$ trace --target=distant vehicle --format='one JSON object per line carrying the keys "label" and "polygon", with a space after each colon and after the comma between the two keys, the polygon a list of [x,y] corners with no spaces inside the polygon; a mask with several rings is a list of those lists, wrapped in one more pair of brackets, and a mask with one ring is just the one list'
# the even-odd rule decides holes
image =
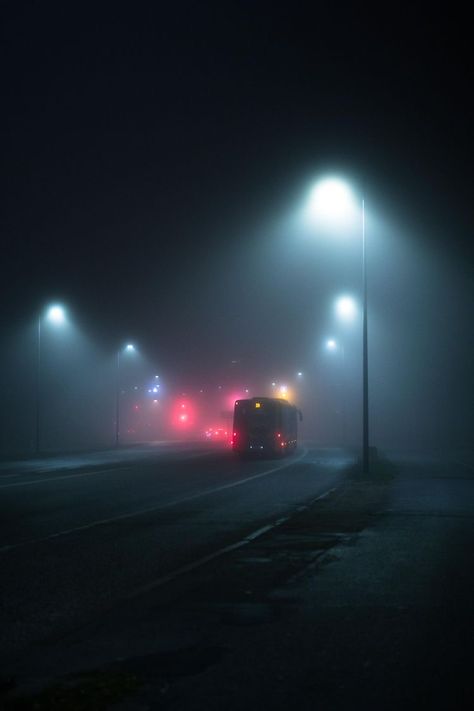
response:
{"label": "distant vehicle", "polygon": [[282,456],[295,450],[297,446],[297,425],[298,419],[302,420],[301,412],[287,401],[279,398],[254,397],[250,399],[236,400],[234,408],[234,416],[232,438],[232,445],[233,451],[240,455]]}
{"label": "distant vehicle", "polygon": [[205,431],[205,436],[207,440],[218,442],[229,442],[229,435],[228,430],[222,427],[211,427]]}

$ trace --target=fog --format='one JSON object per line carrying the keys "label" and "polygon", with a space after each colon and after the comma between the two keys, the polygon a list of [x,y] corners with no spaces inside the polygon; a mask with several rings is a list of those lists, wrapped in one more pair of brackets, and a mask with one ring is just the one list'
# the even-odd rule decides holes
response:
{"label": "fog", "polygon": [[[137,314],[135,329],[140,343],[132,354],[125,351],[126,340],[113,349],[109,338],[99,336],[110,332],[105,316],[102,330],[96,310],[93,330],[87,332],[88,314],[68,313],[68,322],[59,328],[48,323],[43,311],[38,401],[38,315],[25,325],[11,328],[1,356],[2,398],[1,456],[34,454],[36,411],[40,410],[40,449],[44,452],[115,446],[117,433],[116,407],[119,388],[120,444],[171,439],[203,439],[206,428],[221,425],[230,429],[233,403],[237,397],[285,396],[303,411],[302,437],[324,446],[360,447],[362,410],[361,236],[358,223],[338,236],[300,223],[299,205],[288,203],[270,217],[266,211],[236,239],[235,229],[211,251],[183,270],[182,278],[148,287],[157,321],[149,327],[149,313]],[[370,445],[382,448],[460,447],[469,445],[472,389],[470,312],[473,292],[467,269],[455,253],[429,245],[421,227],[397,209],[396,199],[376,211],[368,200],[367,205],[368,336]],[[345,321],[337,316],[334,303],[341,294],[351,295],[357,308],[353,317]],[[338,345],[333,351],[326,347],[329,337]],[[117,385],[117,351],[121,354]]]}
{"label": "fog", "polygon": [[[342,21],[339,8],[318,8],[317,40],[314,19],[296,8],[203,5],[149,7],[149,14],[95,11],[94,22],[83,11],[10,7],[4,26],[5,106],[2,238],[2,315],[0,451],[3,457],[37,450],[36,420],[39,402],[41,450],[47,451],[116,445],[140,441],[201,437],[210,425],[230,422],[233,396],[287,394],[303,410],[302,436],[321,445],[358,447],[362,439],[362,257],[360,204],[364,198],[366,217],[370,444],[380,447],[456,447],[471,443],[472,379],[471,275],[472,249],[472,110],[469,101],[471,43],[458,43],[459,28],[432,16],[433,32],[420,32],[426,16],[392,17],[389,33],[385,18],[346,9]],[[356,194],[360,212],[343,231],[308,222],[304,206],[314,181],[332,172],[345,178]],[[68,327],[56,331],[43,322],[39,398],[37,320],[56,299],[68,308]],[[357,303],[354,320],[343,324],[336,316],[333,303],[344,293]],[[129,340],[136,346],[135,358],[123,357],[117,386],[117,353]],[[458,49],[447,59],[440,38],[447,36]],[[185,404],[186,418],[177,423],[176,409]],[[330,337],[339,345],[333,353],[323,346]],[[159,375],[160,393],[149,387]],[[117,429],[117,387],[120,419]]]}

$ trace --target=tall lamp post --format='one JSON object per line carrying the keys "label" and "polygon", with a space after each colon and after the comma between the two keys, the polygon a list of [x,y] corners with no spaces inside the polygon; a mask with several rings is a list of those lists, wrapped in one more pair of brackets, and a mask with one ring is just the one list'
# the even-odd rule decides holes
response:
{"label": "tall lamp post", "polygon": [[369,406],[368,399],[368,336],[367,275],[366,252],[365,227],[365,203],[363,198],[361,204],[362,248],[363,274],[363,459],[362,457],[363,472],[369,473],[369,431],[368,410]]}
{"label": "tall lamp post", "polygon": [[62,326],[66,320],[66,316],[64,308],[59,305],[52,305],[47,309],[46,313],[40,313],[38,317],[37,326],[37,359],[36,396],[35,429],[35,453],[38,455],[41,451],[41,434],[42,396],[42,323],[44,319],[56,326]]}
{"label": "tall lamp post", "polygon": [[121,356],[124,353],[135,352],[135,346],[132,344],[127,344],[126,346],[118,349],[116,356],[116,407],[115,430],[115,445],[118,449],[120,442],[120,378]]}
{"label": "tall lamp post", "polygon": [[351,189],[345,182],[337,178],[327,178],[318,182],[311,191],[310,202],[310,211],[313,216],[329,224],[339,223],[341,226],[354,216],[355,209],[360,212],[361,220],[362,255],[363,324],[362,322],[363,390],[362,437],[362,466],[365,473],[369,473],[369,411],[368,388],[368,321],[366,243],[365,224],[365,202],[363,198],[360,202],[356,201]]}

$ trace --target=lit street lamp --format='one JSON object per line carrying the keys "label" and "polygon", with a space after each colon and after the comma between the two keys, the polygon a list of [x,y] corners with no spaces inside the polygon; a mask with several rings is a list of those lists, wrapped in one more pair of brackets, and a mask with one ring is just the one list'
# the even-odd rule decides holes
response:
{"label": "lit street lamp", "polygon": [[60,305],[51,305],[46,312],[39,313],[37,325],[37,367],[36,390],[36,406],[35,429],[35,451],[38,455],[41,450],[41,401],[42,389],[41,385],[42,365],[42,324],[43,320],[48,322],[57,327],[62,326],[66,321],[66,316],[64,308]]}
{"label": "lit street lamp", "polygon": [[335,339],[331,338],[326,341],[326,349],[333,352],[339,352],[341,356],[342,361],[344,364],[345,355],[344,346],[340,343],[338,343]]}
{"label": "lit street lamp", "polygon": [[350,321],[354,319],[357,310],[356,305],[354,301],[351,297],[347,296],[341,296],[336,302],[335,306],[337,314],[339,318],[345,321]]}
{"label": "lit street lamp", "polygon": [[115,430],[115,445],[118,449],[120,438],[120,377],[121,355],[123,354],[135,352],[135,346],[129,343],[124,347],[118,349],[116,357],[116,407]]}
{"label": "lit street lamp", "polygon": [[[318,182],[311,192],[310,201],[310,207],[312,215],[323,218],[328,223],[347,224],[347,220],[354,214],[354,208],[356,204],[352,190],[345,182],[336,178],[328,178]],[[363,411],[362,460],[363,472],[369,473],[369,428],[368,405],[368,352],[367,305],[367,276],[366,253],[365,224],[365,203],[363,199],[357,204],[361,219],[362,259],[363,321],[362,325],[363,355]]]}

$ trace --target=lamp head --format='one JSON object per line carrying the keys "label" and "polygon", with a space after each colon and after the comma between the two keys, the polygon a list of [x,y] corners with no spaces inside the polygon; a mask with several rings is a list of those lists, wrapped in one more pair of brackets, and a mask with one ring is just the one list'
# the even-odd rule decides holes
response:
{"label": "lamp head", "polygon": [[311,221],[321,223],[322,226],[329,228],[335,228],[347,226],[353,224],[357,214],[358,208],[353,191],[348,183],[336,176],[330,177],[319,180],[310,190],[308,201],[308,214]]}
{"label": "lamp head", "polygon": [[49,307],[46,314],[46,318],[55,325],[62,325],[66,320],[66,316],[64,308],[60,305],[56,304]]}

